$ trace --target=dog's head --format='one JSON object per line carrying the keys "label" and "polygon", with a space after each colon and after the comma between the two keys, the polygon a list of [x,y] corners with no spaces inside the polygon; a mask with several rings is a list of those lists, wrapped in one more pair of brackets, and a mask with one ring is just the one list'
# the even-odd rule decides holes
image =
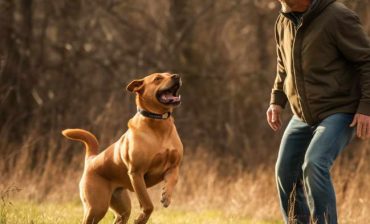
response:
{"label": "dog's head", "polygon": [[146,109],[153,112],[162,113],[170,111],[181,103],[181,97],[179,94],[179,90],[182,84],[180,76],[178,74],[162,73],[154,73],[142,79],[134,80],[125,88],[131,92],[135,92],[137,95],[136,102],[142,109]]}

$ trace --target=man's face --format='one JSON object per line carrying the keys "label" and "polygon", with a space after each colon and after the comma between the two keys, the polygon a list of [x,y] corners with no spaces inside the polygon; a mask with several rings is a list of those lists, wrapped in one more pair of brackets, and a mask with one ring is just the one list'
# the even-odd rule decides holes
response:
{"label": "man's face", "polygon": [[285,4],[289,6],[290,7],[291,7],[298,4],[301,0],[278,0],[283,4]]}
{"label": "man's face", "polygon": [[303,5],[301,4],[307,1],[305,0],[279,0],[282,5],[282,8],[283,12],[290,12],[296,9],[301,5]]}

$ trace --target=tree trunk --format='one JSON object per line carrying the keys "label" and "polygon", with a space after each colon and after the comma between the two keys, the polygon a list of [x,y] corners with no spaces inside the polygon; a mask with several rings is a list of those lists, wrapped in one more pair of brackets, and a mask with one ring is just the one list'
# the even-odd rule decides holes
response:
{"label": "tree trunk", "polygon": [[9,124],[8,128],[12,130],[14,127],[14,131],[10,131],[14,136],[19,136],[22,134],[16,132],[16,127],[18,123],[24,124],[29,118],[34,104],[31,95],[33,84],[30,68],[30,52],[32,33],[32,0],[24,0],[20,1],[20,9],[19,13],[21,17],[19,24],[13,19],[16,12],[16,1],[12,0],[3,0],[0,4],[0,31],[2,31],[0,38],[0,54],[1,58],[0,77],[0,125]]}

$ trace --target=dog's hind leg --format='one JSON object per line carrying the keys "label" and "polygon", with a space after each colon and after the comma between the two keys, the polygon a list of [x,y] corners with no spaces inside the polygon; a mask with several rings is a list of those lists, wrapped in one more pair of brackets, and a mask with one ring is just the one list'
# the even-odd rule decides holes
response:
{"label": "dog's hind leg", "polygon": [[108,206],[104,207],[100,206],[96,206],[93,204],[84,203],[84,213],[83,224],[97,224],[105,215],[108,209]]}
{"label": "dog's hind leg", "polygon": [[98,177],[90,177],[88,181],[86,181],[86,178],[83,178],[80,183],[80,195],[84,208],[84,213],[83,224],[97,224],[105,215],[108,209],[112,193],[109,185],[108,185]]}
{"label": "dog's hind leg", "polygon": [[127,190],[120,188],[114,191],[112,195],[110,203],[110,207],[113,211],[115,215],[115,219],[114,224],[125,224],[128,222],[131,211],[131,203]]}

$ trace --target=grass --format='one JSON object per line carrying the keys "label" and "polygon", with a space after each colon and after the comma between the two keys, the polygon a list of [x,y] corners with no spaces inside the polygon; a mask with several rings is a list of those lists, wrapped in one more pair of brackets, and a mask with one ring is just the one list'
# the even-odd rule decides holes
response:
{"label": "grass", "polygon": [[[6,205],[6,209],[7,213],[1,218],[0,224],[63,224],[76,224],[81,222],[82,213],[82,209],[79,202],[59,203],[43,203],[41,204],[28,202],[16,201],[16,202]],[[208,223],[217,224],[275,224],[280,223],[276,221],[258,221],[233,215],[228,215],[220,211],[214,210],[199,211],[193,210],[194,211],[183,210],[179,208],[171,208],[167,209],[161,208],[157,208],[151,217],[149,224],[210,224]],[[113,213],[108,212],[105,217],[100,223],[103,224],[113,223]],[[133,223],[133,219],[137,215],[139,211],[134,209],[131,215],[129,223]]]}
{"label": "grass", "polygon": [[[211,157],[207,154],[194,154],[186,157],[182,168],[181,177],[177,185],[172,204],[169,209],[161,208],[160,199],[161,184],[147,190],[155,206],[155,210],[148,224],[204,224],[276,224],[281,223],[281,217],[274,178],[273,169],[263,167],[249,172],[227,158],[219,159]],[[20,175],[19,171],[28,171],[26,164],[22,164],[11,170],[14,175],[6,177],[0,175],[0,224],[45,224],[50,223],[63,224],[81,223],[82,209],[81,203],[78,199],[78,182],[82,170],[76,165],[71,165],[67,170],[62,166],[57,166],[53,163],[48,163],[42,175],[34,171]],[[332,172],[337,194],[339,219],[342,224],[365,224],[370,223],[370,195],[368,190],[370,186],[370,180],[369,167],[364,154],[354,151],[362,157],[354,166],[349,168],[344,165],[347,161],[338,161]],[[133,219],[138,215],[137,197],[131,192],[131,198],[133,210],[129,223],[133,223]],[[108,213],[102,223],[113,223],[112,213]],[[220,172],[219,166],[228,173]],[[80,162],[79,158],[75,161]]]}

